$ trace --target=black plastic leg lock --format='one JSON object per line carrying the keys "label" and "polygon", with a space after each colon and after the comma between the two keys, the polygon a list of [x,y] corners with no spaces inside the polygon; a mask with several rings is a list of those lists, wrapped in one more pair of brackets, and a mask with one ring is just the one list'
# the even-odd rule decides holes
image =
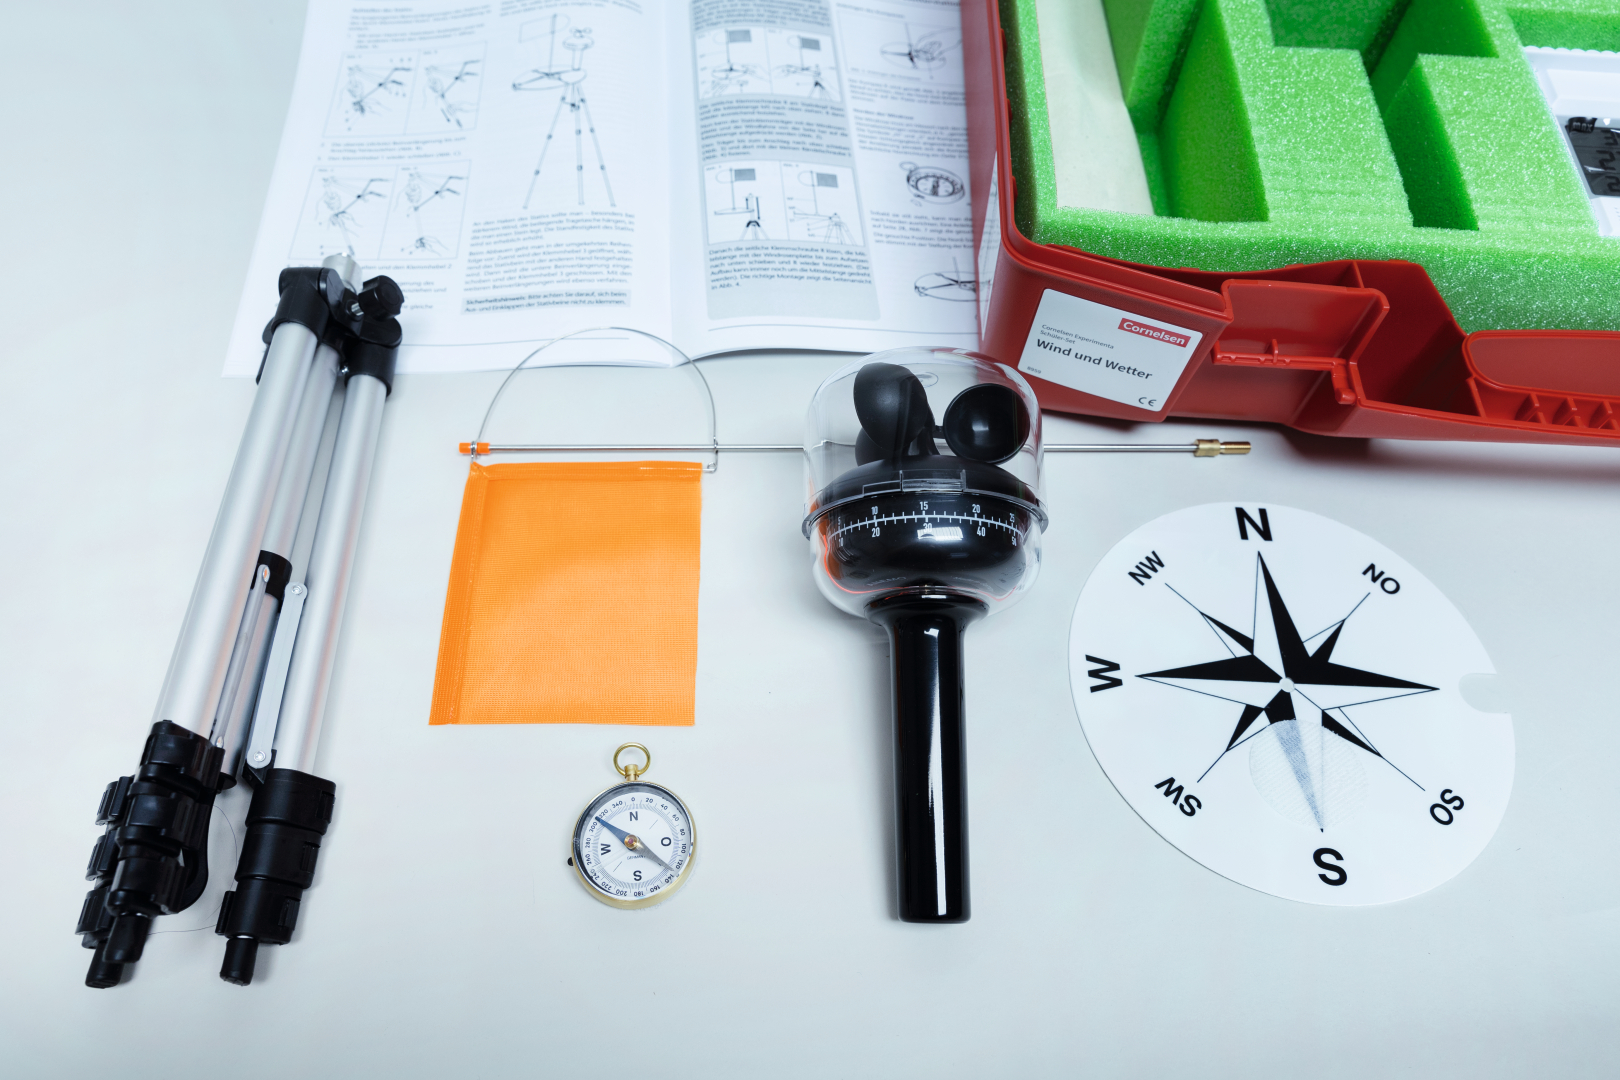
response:
{"label": "black plastic leg lock", "polygon": [[238,889],[225,895],[215,932],[228,938],[221,978],[239,986],[251,983],[259,944],[286,945],[295,927],[302,895],[312,883],[322,837],[330,824],[335,798],[335,783],[293,769],[269,769],[252,800],[246,821],[246,835],[236,874]]}
{"label": "black plastic leg lock", "polygon": [[107,785],[95,820],[107,828],[93,849],[86,876],[95,883],[82,908],[77,930],[85,947],[96,951],[85,984],[104,989],[118,984],[127,964],[139,961],[153,916],[178,912],[193,904],[206,885],[208,832],[215,794],[232,782],[220,773],[223,751],[202,736],[167,721],[159,721],[149,734],[137,773]]}

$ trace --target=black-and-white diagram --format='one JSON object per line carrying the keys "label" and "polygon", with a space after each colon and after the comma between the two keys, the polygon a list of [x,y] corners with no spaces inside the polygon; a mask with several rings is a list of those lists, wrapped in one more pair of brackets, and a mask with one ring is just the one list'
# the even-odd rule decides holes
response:
{"label": "black-and-white diagram", "polygon": [[458,251],[468,177],[467,162],[454,162],[442,167],[406,166],[400,169],[402,181],[399,185],[384,233],[382,258],[441,259],[454,257]]}
{"label": "black-and-white diagram", "polygon": [[405,129],[416,68],[416,57],[408,54],[353,54],[345,57],[326,126],[327,136],[370,136],[402,133]]}
{"label": "black-and-white diagram", "polygon": [[472,129],[476,124],[483,76],[484,46],[480,44],[466,49],[442,49],[422,54],[417,88],[408,131],[413,134],[425,134]]}
{"label": "black-and-white diagram", "polygon": [[938,166],[917,164],[912,162],[901,162],[899,167],[905,174],[905,182],[914,205],[947,204],[960,201],[967,193],[967,185],[956,173]]}
{"label": "black-and-white diagram", "polygon": [[[774,63],[771,69],[771,92],[822,100],[838,100],[837,70],[832,51],[832,39],[820,35],[772,30],[768,32],[767,49]],[[778,59],[784,54],[788,55],[786,60]]]}
{"label": "black-and-white diagram", "polygon": [[294,240],[291,260],[319,260],[333,254],[346,254],[358,260],[375,260],[379,257],[396,169],[392,165],[369,170],[319,168],[313,175]]}
{"label": "black-and-white diagram", "polygon": [[[584,132],[588,130],[607,203],[616,206],[605,160],[583,86],[587,73],[583,63],[584,53],[595,45],[590,28],[568,29],[570,20],[566,15],[554,15],[526,24],[520,31],[521,41],[547,39],[547,58],[544,66],[536,66],[513,81],[513,90],[520,92],[560,91],[557,106],[540,151],[523,205],[527,211],[534,197],[556,129],[565,109],[572,114],[574,124],[575,168],[578,205],[586,205]],[[570,59],[567,67],[558,67],[556,49],[560,45]]]}
{"label": "black-and-white diagram", "polygon": [[[763,206],[759,186],[759,168],[725,166],[710,171],[711,183],[724,185],[729,195],[729,204],[715,206],[710,213],[717,218],[734,218],[742,221],[743,225],[735,239],[758,240],[770,238],[763,221]],[[708,237],[711,243],[730,238],[716,235],[719,230],[717,225],[711,224]],[[739,194],[739,183],[743,187]]]}
{"label": "black-and-white diagram", "polygon": [[951,270],[926,273],[918,277],[914,283],[914,290],[919,297],[948,301],[971,302],[977,300],[977,280],[973,273],[965,273],[959,269],[958,262],[953,256]]}
{"label": "black-and-white diagram", "polygon": [[471,130],[477,122],[486,44],[476,42],[417,53],[358,53],[345,55],[324,130],[327,137],[368,137],[452,133]]}
{"label": "black-and-white diagram", "polygon": [[794,96],[827,101],[840,100],[838,75],[832,36],[820,33],[773,28],[752,27],[713,29],[697,36],[695,43],[700,98],[742,94]]}
{"label": "black-and-white diagram", "polygon": [[884,59],[893,66],[919,73],[931,73],[946,67],[960,51],[961,41],[960,31],[956,29],[916,27],[906,24],[904,40],[892,41],[882,46],[881,53]]}
{"label": "black-and-white diagram", "polygon": [[696,46],[700,97],[716,97],[747,92],[770,93],[769,58],[766,50],[764,31],[752,28],[736,29],[722,28],[698,36]]}
{"label": "black-and-white diagram", "polygon": [[790,238],[837,245],[858,245],[862,243],[852,170],[830,166],[806,166],[784,163],[781,167]]}

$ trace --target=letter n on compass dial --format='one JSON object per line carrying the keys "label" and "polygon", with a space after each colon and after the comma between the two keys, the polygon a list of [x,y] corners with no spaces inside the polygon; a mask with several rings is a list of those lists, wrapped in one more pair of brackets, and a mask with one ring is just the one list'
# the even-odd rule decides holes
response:
{"label": "letter n on compass dial", "polygon": [[1465,677],[1495,673],[1485,649],[1459,611],[1421,573],[1383,545],[1342,524],[1306,511],[1268,504],[1211,504],[1177,511],[1146,524],[1116,545],[1094,570],[1078,600],[1070,637],[1071,684],[1085,736],[1110,780],[1142,819],[1183,852],[1215,872],[1254,889],[1305,902],[1341,905],[1386,903],[1421,893],[1455,877],[1484,849],[1500,821],[1511,789],[1515,751],[1510,717],[1473,708],[1460,691]]}

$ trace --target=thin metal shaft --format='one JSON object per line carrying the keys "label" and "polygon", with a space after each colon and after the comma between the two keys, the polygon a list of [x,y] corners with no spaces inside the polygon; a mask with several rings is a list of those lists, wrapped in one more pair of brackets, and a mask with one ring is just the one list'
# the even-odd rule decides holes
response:
{"label": "thin metal shaft", "polygon": [[310,371],[317,342],[314,334],[297,323],[284,323],[276,330],[267,351],[260,382],[158,702],[153,720],[168,720],[205,736],[210,731],[238,634],[265,526],[293,428],[294,414]]}
{"label": "thin metal shaft", "polygon": [[[578,452],[694,453],[724,452],[804,452],[801,444],[736,443],[636,444],[490,444],[478,443],[477,456],[502,453]],[[1048,443],[1043,447],[1046,453],[1179,453],[1205,457],[1249,453],[1252,446],[1247,442],[1225,442],[1209,439],[1201,439],[1188,443],[1153,444],[1147,443]],[[461,453],[469,453],[473,444],[463,443]]]}
{"label": "thin metal shaft", "polygon": [[342,360],[335,349],[323,344],[317,349],[312,370],[300,404],[288,453],[260,548],[290,560],[325,425],[331,405]]}
{"label": "thin metal shaft", "polygon": [[231,718],[238,713],[237,698],[248,696],[242,693],[244,669],[252,662],[256,665],[257,657],[253,656],[253,639],[262,622],[266,600],[274,605],[274,598],[266,596],[270,573],[268,568],[261,564],[257,567],[228,667],[226,678],[210,731],[210,740],[221,745],[229,730]]}
{"label": "thin metal shaft", "polygon": [[276,735],[276,767],[313,773],[333,664],[387,393],[384,384],[370,375],[358,374],[350,377],[305,582],[308,592],[290,665]]}
{"label": "thin metal shaft", "polygon": [[[257,605],[250,603],[244,621],[245,639],[242,643],[242,669],[229,688],[229,701],[223,701],[210,739],[225,750],[221,772],[234,777],[239,770],[241,753],[251,732],[251,723],[282,603],[275,597],[264,593],[256,584],[253,596],[262,599]],[[233,656],[232,665],[238,660]]]}

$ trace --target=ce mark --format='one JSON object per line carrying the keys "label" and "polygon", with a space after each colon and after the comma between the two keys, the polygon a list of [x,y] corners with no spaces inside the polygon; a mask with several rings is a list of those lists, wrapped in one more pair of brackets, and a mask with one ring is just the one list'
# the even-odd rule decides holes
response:
{"label": "ce mark", "polygon": [[1138,404],[1145,407],[1154,408],[1158,407],[1158,398],[1138,397]]}

